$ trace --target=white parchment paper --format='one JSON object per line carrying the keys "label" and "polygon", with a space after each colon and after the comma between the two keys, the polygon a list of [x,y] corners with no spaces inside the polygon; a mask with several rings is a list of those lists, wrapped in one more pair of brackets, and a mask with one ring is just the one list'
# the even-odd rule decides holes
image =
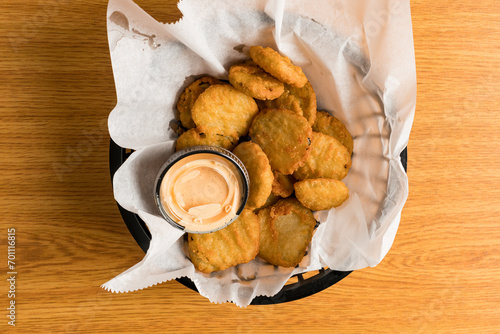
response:
{"label": "white parchment paper", "polygon": [[[113,186],[115,198],[124,208],[139,215],[146,223],[152,235],[150,248],[141,262],[103,285],[105,289],[116,292],[126,292],[140,289],[183,276],[189,277],[196,285],[200,293],[214,303],[231,301],[240,306],[247,306],[255,296],[276,294],[292,274],[327,267],[337,270],[353,270],[376,265],[383,259],[394,241],[403,207],[408,195],[408,181],[400,161],[400,154],[408,142],[416,104],[416,77],[409,0],[347,1],[254,0],[185,0],[177,4],[184,17],[174,24],[160,24],[130,0],[110,0],[108,8],[108,35],[118,103],[109,116],[109,130],[112,138],[118,145],[136,150],[114,175]],[[353,164],[348,176],[344,180],[350,191],[350,198],[339,208],[314,213],[320,224],[315,233],[306,257],[296,269],[289,269],[272,266],[257,258],[249,263],[208,275],[197,272],[187,257],[182,232],[167,224],[161,217],[153,201],[153,182],[159,168],[173,151],[177,135],[168,125],[176,116],[175,104],[182,89],[199,75],[208,74],[227,80],[227,71],[232,64],[249,58],[245,51],[251,45],[270,46],[280,51],[303,69],[317,94],[319,110],[327,111],[344,122],[354,138]]]}

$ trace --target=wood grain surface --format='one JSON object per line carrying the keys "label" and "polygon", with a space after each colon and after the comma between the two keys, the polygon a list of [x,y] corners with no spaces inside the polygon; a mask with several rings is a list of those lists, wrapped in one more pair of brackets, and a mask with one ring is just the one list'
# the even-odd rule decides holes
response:
{"label": "wood grain surface", "polygon": [[[100,285],[141,260],[144,255],[126,228],[114,201],[108,168],[108,134],[105,119],[117,103],[106,35],[106,1],[57,0],[39,1],[2,0],[0,7],[0,137],[1,278],[0,305],[0,332],[69,333],[164,332],[291,333],[500,333],[500,139],[500,3],[492,0],[411,1],[418,84],[417,108],[409,146],[408,170],[410,193],[394,245],[382,263],[375,267],[357,271],[339,283],[313,296],[286,304],[240,308],[230,304],[216,305],[174,281],[134,293],[114,294],[101,290]],[[16,328],[8,326],[7,231],[10,227],[16,229]],[[138,4],[159,21],[172,22],[181,17],[174,0],[137,0]]]}

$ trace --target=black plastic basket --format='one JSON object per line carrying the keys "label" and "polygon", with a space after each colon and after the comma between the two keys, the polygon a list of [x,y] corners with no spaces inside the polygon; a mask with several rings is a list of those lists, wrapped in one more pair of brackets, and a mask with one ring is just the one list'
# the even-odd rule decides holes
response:
{"label": "black plastic basket", "polygon": [[[261,296],[254,298],[251,304],[256,305],[275,304],[288,302],[309,296],[319,292],[333,285],[349,275],[353,271],[337,271],[325,268],[311,273],[294,275],[293,279],[297,281],[285,285],[279,293],[271,297]],[[148,250],[151,238],[151,235],[145,223],[141,220],[139,216],[126,210],[119,205],[118,206],[124,221],[133,237],[145,253]],[[111,140],[110,143],[109,158],[111,179],[113,179],[114,174],[132,152],[119,146]],[[176,280],[187,287],[197,292],[196,286],[188,277],[182,277]],[[401,154],[401,162],[406,172],[407,166],[407,148]]]}

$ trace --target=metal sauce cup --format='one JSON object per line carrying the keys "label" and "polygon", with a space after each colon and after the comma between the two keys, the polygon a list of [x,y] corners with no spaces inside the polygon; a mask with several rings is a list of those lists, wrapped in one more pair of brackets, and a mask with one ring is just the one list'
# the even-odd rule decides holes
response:
{"label": "metal sauce cup", "polygon": [[[250,183],[248,173],[242,162],[231,152],[222,148],[214,146],[193,146],[176,152],[171,156],[169,158],[161,168],[156,178],[155,188],[155,201],[160,212],[166,221],[175,227],[190,233],[207,233],[219,230],[227,226],[231,223],[236,220],[243,210],[247,202],[249,194],[249,185]],[[240,179],[242,187],[240,190],[240,203],[234,216],[228,221],[222,225],[209,230],[191,230],[175,221],[167,212],[162,203],[160,196],[160,191],[163,180],[169,170],[177,163],[185,158],[197,154],[212,154],[223,158],[235,167],[237,173],[236,177]]]}

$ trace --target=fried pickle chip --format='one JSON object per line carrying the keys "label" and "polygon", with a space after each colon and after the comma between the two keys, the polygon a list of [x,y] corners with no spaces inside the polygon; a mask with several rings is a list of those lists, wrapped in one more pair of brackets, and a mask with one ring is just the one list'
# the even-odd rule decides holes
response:
{"label": "fried pickle chip", "polygon": [[235,132],[233,136],[220,134],[221,131],[217,128],[208,126],[199,126],[199,127],[188,130],[178,137],[176,144],[176,151],[182,150],[187,147],[203,145],[208,145],[221,147],[228,150],[232,150],[238,142],[238,138],[234,136],[237,134]]}
{"label": "fried pickle chip", "polygon": [[289,197],[294,191],[294,183],[296,182],[295,178],[291,175],[285,175],[275,170],[273,172],[274,176],[274,180],[272,186],[272,194],[278,196],[285,198]]}
{"label": "fried pickle chip", "polygon": [[310,154],[312,131],[311,127],[305,118],[287,109],[265,109],[258,114],[254,119],[249,132],[253,142],[257,143],[261,147],[268,157],[272,168],[286,175],[293,173],[298,167],[302,166]]}
{"label": "fried pickle chip", "polygon": [[314,211],[325,210],[340,206],[349,196],[349,191],[346,185],[341,181],[333,179],[323,178],[317,179],[308,179],[294,183],[295,195],[296,197],[302,205]]}
{"label": "fried pickle chip", "polygon": [[313,131],[322,133],[331,136],[335,138],[343,144],[348,150],[351,155],[353,151],[353,140],[351,135],[343,123],[339,120],[326,112],[322,111],[318,111],[316,119],[313,126]]}
{"label": "fried pickle chip", "polygon": [[301,261],[312,238],[316,222],[311,211],[300,204],[298,200],[294,198],[287,198],[279,201],[273,206],[260,210],[258,213],[260,224],[260,237],[259,256],[271,264],[286,267],[295,267]]}
{"label": "fried pickle chip", "polygon": [[226,227],[218,231],[204,234],[188,234],[188,250],[190,258],[196,269],[204,273],[209,273],[216,271],[223,270],[242,263],[246,263],[254,259],[258,253],[259,249],[259,221],[257,215],[250,210],[244,209],[238,218],[232,223]]}
{"label": "fried pickle chip", "polygon": [[254,117],[259,111],[258,107],[254,99],[242,92],[229,85],[212,85],[205,90],[198,98],[195,102],[191,112],[194,122],[198,127],[202,125],[216,127],[222,130],[224,135],[232,135],[235,131],[238,137],[246,134]]}
{"label": "fried pickle chip", "polygon": [[255,209],[264,205],[271,193],[274,177],[268,158],[259,145],[251,142],[243,142],[236,147],[233,152],[243,163],[248,171],[250,182],[250,186],[249,195],[246,207],[250,209]]}
{"label": "fried pickle chip", "polygon": [[264,105],[268,108],[284,108],[293,111],[307,119],[310,125],[313,125],[316,119],[317,107],[317,102],[316,95],[311,84],[308,81],[303,87],[297,88],[289,85],[285,85],[284,93],[276,99],[271,101],[264,101]]}
{"label": "fried pickle chip", "polygon": [[266,72],[259,66],[253,63],[236,64],[232,66],[229,71],[229,81],[235,88],[256,99],[263,100],[272,100],[277,98],[284,93],[284,84],[280,81]]}
{"label": "fried pickle chip", "polygon": [[283,56],[273,49],[267,47],[265,48],[261,46],[252,46],[249,51],[251,59],[267,72],[281,81],[295,87],[301,87],[307,83],[307,79],[301,68],[293,64],[288,57]]}
{"label": "fried pickle chip", "polygon": [[313,132],[312,145],[312,149],[309,158],[305,161],[304,165],[298,168],[293,174],[294,177],[299,180],[319,178],[329,178],[341,180],[347,175],[352,163],[350,154],[345,146],[341,144],[338,140],[330,136],[317,132]]}
{"label": "fried pickle chip", "polygon": [[217,79],[209,76],[205,76],[190,84],[189,86],[185,88],[184,92],[181,94],[177,103],[177,108],[179,112],[179,116],[181,123],[185,128],[190,129],[196,127],[191,115],[191,111],[193,107],[194,103],[201,93],[205,91],[210,85],[219,84],[222,82]]}

